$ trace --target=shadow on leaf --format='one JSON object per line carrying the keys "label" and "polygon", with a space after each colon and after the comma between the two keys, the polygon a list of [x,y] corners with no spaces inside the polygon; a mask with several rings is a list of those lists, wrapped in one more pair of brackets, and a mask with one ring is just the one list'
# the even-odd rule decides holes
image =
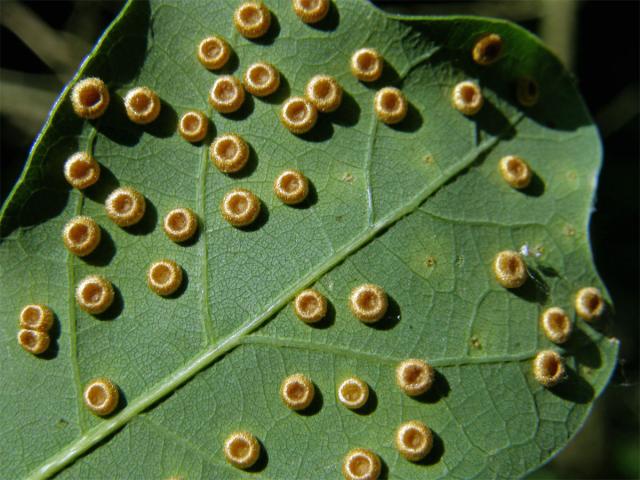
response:
{"label": "shadow on leaf", "polygon": [[158,213],[156,207],[145,196],[145,202],[146,206],[144,215],[140,221],[133,226],[123,228],[129,233],[135,235],[145,235],[151,233],[155,228],[157,224],[158,218]]}
{"label": "shadow on leaf", "polygon": [[299,135],[299,137],[307,141],[316,142],[326,142],[332,137],[334,133],[334,129],[332,124],[330,120],[322,114],[319,114],[317,121],[314,127],[306,133]]}
{"label": "shadow on leaf", "polygon": [[112,172],[111,170],[102,164],[100,164],[100,178],[98,182],[83,191],[86,196],[98,203],[103,204],[110,193],[120,186],[120,182]]}
{"label": "shadow on leaf", "polygon": [[549,389],[553,394],[571,402],[581,404],[585,404],[592,401],[595,393],[593,388],[583,377],[579,376],[577,372],[571,368],[566,366],[567,378],[556,386]]}
{"label": "shadow on leaf", "polygon": [[335,324],[336,313],[335,308],[331,302],[327,299],[327,312],[324,318],[317,322],[308,324],[311,327],[317,329],[322,330],[326,329],[330,327]]}
{"label": "shadow on leaf", "polygon": [[[232,49],[230,49],[229,57],[225,65],[220,69],[215,71],[215,75],[231,75],[238,69],[239,65],[239,58],[236,52]],[[212,83],[213,86],[213,80]]]}
{"label": "shadow on leaf", "polygon": [[241,106],[237,111],[229,113],[219,113],[227,118],[231,120],[239,121],[247,119],[253,112],[255,108],[255,103],[253,95],[245,93],[245,98]]}
{"label": "shadow on leaf", "polygon": [[390,479],[389,474],[389,468],[384,458],[380,457],[381,467],[379,478],[382,480]]}
{"label": "shadow on leaf", "polygon": [[249,155],[246,164],[237,172],[228,173],[227,175],[231,178],[238,179],[249,177],[256,169],[258,165],[258,154],[250,143],[246,142],[249,150]]}
{"label": "shadow on leaf", "polygon": [[108,415],[101,417],[107,419],[117,415],[120,411],[126,408],[128,404],[128,400],[126,395],[120,387],[119,385],[115,384],[118,391],[118,403],[113,412]]}
{"label": "shadow on leaf", "polygon": [[141,126],[143,130],[158,138],[166,138],[171,136],[176,133],[178,119],[176,111],[170,104],[163,100],[161,100],[162,104],[159,116],[152,122],[146,125]]}
{"label": "shadow on leaf", "polygon": [[438,463],[444,454],[444,443],[441,438],[437,433],[432,431],[433,439],[433,445],[431,450],[427,456],[423,459],[417,462],[415,462],[417,465],[428,466]]}
{"label": "shadow on leaf", "polygon": [[180,267],[182,270],[182,281],[180,285],[177,290],[173,293],[163,298],[170,299],[176,299],[182,296],[187,289],[189,284],[189,276],[187,272],[184,268]]}
{"label": "shadow on leaf", "polygon": [[410,133],[415,132],[421,128],[423,124],[423,119],[422,115],[418,109],[410,102],[408,102],[408,108],[406,117],[400,122],[396,124],[389,125],[389,127],[395,130]]}
{"label": "shadow on leaf", "polygon": [[257,99],[263,102],[274,105],[280,106],[286,99],[290,97],[291,93],[291,89],[288,81],[286,77],[280,72],[280,84],[277,90],[271,94],[263,97],[257,97]]}
{"label": "shadow on leaf", "polygon": [[332,31],[336,30],[339,24],[340,19],[340,15],[338,10],[333,2],[329,2],[329,10],[324,18],[320,21],[316,23],[312,24],[308,24],[309,27],[320,30],[325,31]]}
{"label": "shadow on leaf", "polygon": [[306,199],[300,203],[288,206],[297,209],[306,209],[316,204],[318,200],[317,190],[311,180],[308,180],[308,193]]}
{"label": "shadow on leaf", "polygon": [[420,395],[413,397],[412,398],[422,403],[432,404],[437,403],[440,399],[448,397],[450,391],[450,387],[446,377],[436,370],[435,375],[434,383],[428,391]]}
{"label": "shadow on leaf", "polygon": [[260,446],[260,454],[255,464],[245,471],[255,473],[265,470],[269,463],[269,459],[268,452],[261,440],[257,439]]}
{"label": "shadow on leaf", "polygon": [[491,101],[485,99],[484,103],[481,109],[476,115],[472,117],[475,121],[479,129],[491,135],[491,136],[500,137],[505,140],[509,140],[515,136],[516,130],[507,117],[499,110],[495,106]]}
{"label": "shadow on leaf", "polygon": [[375,390],[369,384],[369,396],[367,401],[361,408],[353,410],[353,412],[359,415],[365,416],[374,413],[377,408],[378,404],[378,398]]}
{"label": "shadow on leaf", "polygon": [[115,285],[113,285],[114,294],[114,298],[112,303],[107,310],[102,313],[94,315],[94,317],[100,320],[113,320],[117,318],[122,312],[124,308],[124,300],[119,288]]}
{"label": "shadow on leaf", "polygon": [[544,304],[548,298],[549,288],[543,277],[537,269],[530,265],[527,266],[529,277],[522,286],[511,290],[514,294],[526,301],[533,303]]}
{"label": "shadow on leaf", "polygon": [[594,341],[582,330],[578,328],[575,328],[566,345],[567,350],[571,352],[576,361],[580,364],[590,368],[596,369],[602,367],[602,360],[600,351]]}
{"label": "shadow on leaf", "polygon": [[374,90],[378,90],[386,86],[392,85],[396,85],[400,80],[400,76],[396,69],[385,59],[383,61],[383,70],[381,76],[376,80],[372,82],[360,82],[364,85]]}
{"label": "shadow on leaf", "polygon": [[267,32],[262,36],[257,38],[251,39],[247,39],[257,44],[264,45],[272,45],[278,37],[281,31],[279,20],[275,14],[271,9],[271,23]]}
{"label": "shadow on leaf", "polygon": [[74,198],[69,196],[69,191],[55,190],[48,188],[44,188],[35,191],[28,197],[20,211],[19,222],[20,226],[27,227],[38,225],[58,216],[63,212],[69,200]]}
{"label": "shadow on leaf", "polygon": [[534,172],[533,171],[530,183],[527,187],[521,190],[521,192],[528,196],[537,197],[541,196],[545,191],[545,184],[539,175]]}
{"label": "shadow on leaf", "polygon": [[56,314],[53,313],[54,316],[52,325],[48,333],[50,338],[50,343],[48,349],[41,354],[37,356],[43,359],[50,360],[56,358],[59,351],[58,339],[59,339],[61,332],[60,326],[60,322]]}
{"label": "shadow on leaf", "polygon": [[201,230],[206,227],[202,219],[196,214],[198,225],[192,237],[186,241],[180,242],[175,242],[175,244],[181,247],[187,248],[192,246],[196,244],[199,240],[201,235]]}
{"label": "shadow on leaf", "polygon": [[138,143],[143,131],[139,126],[133,123],[128,119],[123,98],[113,91],[111,101],[107,110],[101,118],[92,122],[95,129],[110,140],[117,144],[130,147],[134,146]]}
{"label": "shadow on leaf", "polygon": [[322,393],[318,387],[315,383],[313,383],[315,391],[314,397],[310,405],[306,408],[295,413],[304,416],[310,416],[318,414],[321,410],[324,403],[324,401]]}
{"label": "shadow on leaf", "polygon": [[343,91],[342,101],[340,107],[336,110],[328,114],[327,115],[331,122],[339,125],[348,127],[357,124],[360,118],[361,110],[360,106],[351,94],[346,91]]}
{"label": "shadow on leaf", "polygon": [[270,216],[268,206],[260,199],[260,204],[261,206],[260,211],[258,216],[252,223],[248,225],[243,227],[239,227],[238,230],[246,232],[253,232],[258,230],[264,226],[267,222]]}
{"label": "shadow on leaf", "polygon": [[109,264],[115,255],[116,251],[116,246],[109,232],[100,226],[101,232],[101,237],[100,242],[95,250],[90,254],[82,258],[87,264],[95,266],[105,266]]}
{"label": "shadow on leaf", "polygon": [[369,327],[374,329],[384,331],[389,330],[393,328],[400,322],[401,318],[401,313],[399,304],[390,296],[388,296],[388,307],[384,317],[375,323],[365,324]]}

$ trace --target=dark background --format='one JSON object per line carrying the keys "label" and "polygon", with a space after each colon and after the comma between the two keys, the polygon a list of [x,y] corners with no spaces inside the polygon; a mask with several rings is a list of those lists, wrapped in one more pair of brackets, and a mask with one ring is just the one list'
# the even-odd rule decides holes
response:
{"label": "dark background", "polygon": [[[639,91],[639,44],[640,4],[635,1],[515,0],[511,1],[419,2],[375,2],[383,9],[397,13],[486,15],[512,20],[540,36],[555,51],[574,74],[590,111],[600,130],[604,146],[604,160],[590,232],[597,267],[615,303],[616,317],[611,334],[621,339],[620,362],[610,386],[596,405],[588,422],[572,443],[548,465],[530,477],[539,479],[582,478],[639,478],[640,474],[638,357],[639,231],[638,205],[640,108]],[[22,169],[31,145],[55,99],[99,36],[120,10],[123,1],[0,1],[0,201],[4,202]]]}

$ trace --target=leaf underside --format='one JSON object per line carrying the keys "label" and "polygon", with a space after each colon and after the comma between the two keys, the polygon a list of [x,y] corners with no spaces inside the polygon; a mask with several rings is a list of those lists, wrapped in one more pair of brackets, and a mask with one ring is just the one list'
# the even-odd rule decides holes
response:
{"label": "leaf underside", "polygon": [[[100,120],[83,121],[74,115],[65,89],[33,148],[27,169],[3,210],[0,252],[0,299],[3,378],[0,453],[3,477],[126,478],[337,478],[345,452],[358,446],[376,451],[383,461],[383,474],[393,478],[514,478],[540,466],[561,449],[578,429],[610,377],[618,344],[579,319],[571,340],[561,348],[550,343],[541,332],[537,320],[544,307],[561,306],[573,315],[572,296],[583,286],[603,287],[594,269],[588,243],[587,224],[601,155],[598,135],[568,73],[540,43],[522,29],[502,21],[462,17],[430,19],[391,18],[362,1],[335,1],[327,18],[314,27],[297,19],[288,0],[267,2],[274,20],[265,38],[251,42],[235,32],[231,18],[237,1],[154,2],[130,2],[80,69],[75,80],[94,75],[108,83],[113,101]],[[241,75],[249,64],[261,60],[274,64],[284,77],[278,92],[264,100],[250,97],[236,115],[214,114],[207,103],[208,88],[221,73]],[[318,72],[335,76],[346,92],[337,112],[322,115],[311,133],[295,137],[278,120],[279,105],[289,96],[302,94],[307,81]],[[15,340],[18,312],[27,303],[47,303],[56,314],[52,348],[40,358],[25,353]],[[520,290],[505,290],[493,280],[490,264],[497,251],[525,246],[544,252],[540,258],[526,258],[532,276]],[[123,230],[110,222],[102,207],[106,197],[117,185],[131,185],[146,195],[148,210],[140,225]],[[236,132],[252,146],[249,167],[239,175],[226,176],[214,168],[207,155],[213,135]],[[108,277],[118,290],[115,305],[98,319],[78,309],[73,298],[76,282],[94,272]],[[82,260],[67,253],[59,237],[63,225],[77,213],[93,217],[104,230],[99,250]],[[398,424],[415,418],[428,424],[437,436],[432,453],[421,463],[406,462],[396,451],[392,440]],[[223,221],[218,206],[224,193],[235,187],[249,188],[262,199],[263,211],[253,228],[238,230]],[[348,293],[358,284],[381,284],[390,296],[390,310],[380,323],[370,327],[354,319],[347,306]],[[417,399],[405,396],[394,384],[395,364],[411,357],[427,359],[439,372],[433,392]],[[252,431],[265,451],[252,471],[244,473],[226,464],[221,450],[225,437],[236,429]],[[117,383],[124,397],[118,411],[106,420],[92,416],[82,403],[82,386],[99,375]],[[159,119],[146,128],[128,122],[121,102],[128,89],[140,84],[154,89],[164,101]],[[171,257],[185,269],[185,286],[172,298],[157,297],[146,286],[146,271],[152,260]],[[83,192],[71,190],[61,173],[65,159],[77,150],[91,151],[103,168],[99,183]],[[283,377],[299,371],[311,377],[319,394],[309,410],[300,415],[285,408],[277,394]],[[378,123],[371,106],[376,90],[388,84],[401,88],[411,105],[407,118],[395,127]],[[312,183],[311,197],[297,209],[282,204],[271,190],[274,178],[287,167],[302,170]],[[329,317],[315,328],[298,321],[289,305],[296,293],[310,285],[326,295],[331,305]],[[531,375],[531,360],[539,350],[552,348],[567,357],[568,381],[546,390]],[[201,220],[195,241],[178,246],[167,239],[160,225],[164,214],[178,206],[193,208]],[[350,53],[364,46],[378,49],[386,60],[384,76],[373,84],[358,83],[348,69]],[[199,40],[212,33],[227,38],[235,54],[222,72],[208,72],[194,55]],[[480,83],[486,102],[478,116],[465,117],[450,106],[451,88],[465,78]],[[509,153],[526,158],[536,175],[526,191],[510,189],[497,172],[497,160]],[[177,118],[190,108],[207,112],[214,132],[202,144],[190,145],[176,134]],[[336,401],[336,384],[355,374],[372,388],[372,397],[362,412],[350,412]],[[473,64],[470,52],[479,35],[495,31],[505,40],[505,54],[496,64],[484,67]],[[514,81],[523,75],[537,79],[541,93],[538,105],[524,110],[515,100]]]}

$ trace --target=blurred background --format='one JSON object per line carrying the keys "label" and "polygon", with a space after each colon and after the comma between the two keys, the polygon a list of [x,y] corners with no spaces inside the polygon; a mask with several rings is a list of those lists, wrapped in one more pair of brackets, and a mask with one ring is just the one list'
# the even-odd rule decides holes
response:
{"label": "blurred background", "polygon": [[[541,37],[575,75],[588,107],[601,132],[604,145],[604,160],[590,232],[597,267],[614,300],[616,312],[615,324],[610,333],[621,339],[620,361],[610,386],[595,406],[593,413],[584,428],[558,457],[528,478],[533,479],[588,479],[640,478],[640,473],[638,353],[639,329],[639,224],[640,102],[639,87],[640,3],[633,1],[524,0],[516,1],[479,1],[451,1],[375,2],[379,7],[394,13],[430,15],[464,14],[497,17],[513,21]],[[53,103],[102,32],[118,13],[124,2],[120,0],[17,1],[0,0],[0,202],[4,202],[22,169],[32,143],[42,126]]]}

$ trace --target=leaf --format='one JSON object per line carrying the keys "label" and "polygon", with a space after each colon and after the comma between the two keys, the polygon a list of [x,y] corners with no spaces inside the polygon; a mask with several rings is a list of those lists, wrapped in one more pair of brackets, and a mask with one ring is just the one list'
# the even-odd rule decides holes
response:
{"label": "leaf", "polygon": [[[252,42],[236,34],[231,19],[236,2],[129,2],[73,79],[97,76],[107,81],[113,100],[104,118],[84,122],[73,114],[66,88],[33,148],[26,170],[3,210],[0,255],[3,385],[0,453],[5,477],[116,478],[239,478],[243,473],[225,463],[221,445],[232,430],[250,430],[265,450],[250,476],[270,478],[336,478],[349,448],[368,447],[383,458],[383,474],[394,478],[479,477],[519,477],[548,461],[579,429],[615,366],[618,342],[581,320],[567,345],[554,347],[537,328],[541,310],[555,304],[574,314],[572,299],[579,287],[603,287],[593,267],[586,229],[601,155],[598,135],[569,75],[538,40],[509,22],[463,17],[413,19],[387,16],[365,2],[335,2],[328,17],[315,28],[301,23],[284,0],[268,2],[274,21],[266,37]],[[267,59],[283,73],[279,91],[265,100],[249,96],[238,114],[213,114],[206,101],[209,88],[218,74],[204,70],[193,54],[198,41],[213,32],[229,40],[235,54],[225,72],[240,75],[251,62]],[[177,117],[190,108],[208,111],[216,133],[237,132],[252,146],[249,168],[240,175],[226,176],[210,165],[207,144],[190,145],[176,134]],[[322,115],[314,129],[298,138],[278,123],[279,105],[290,95],[301,94],[308,79],[319,72],[334,75],[346,90],[342,107],[333,114]],[[31,302],[47,303],[56,314],[52,348],[40,358],[26,354],[15,341],[18,312]],[[107,219],[102,202],[117,185],[132,185],[146,196],[149,207],[141,224],[122,230]],[[263,201],[263,212],[252,229],[238,230],[224,222],[217,208],[224,193],[235,187],[251,188]],[[346,306],[350,289],[366,281],[382,285],[391,297],[388,315],[373,327],[356,321]],[[59,236],[68,218],[81,213],[95,218],[104,235],[97,252],[83,260],[66,253]],[[76,307],[73,288],[85,274],[106,275],[118,289],[115,305],[103,315],[93,318]],[[395,451],[393,440],[396,426],[409,419],[421,419],[435,431],[435,448],[422,463],[407,462]],[[544,253],[525,258],[532,276],[520,290],[504,290],[493,278],[491,262],[498,251],[526,246]],[[393,384],[396,363],[410,357],[426,358],[438,371],[435,387],[426,397],[408,398]],[[105,419],[92,416],[82,402],[83,385],[96,376],[107,376],[119,386],[123,399],[116,413]],[[163,100],[161,116],[148,127],[137,126],[126,119],[121,98],[136,85],[149,85]],[[83,193],[69,189],[61,172],[65,159],[78,149],[91,151],[103,167],[100,181]],[[150,292],[145,281],[149,263],[163,257],[174,259],[185,269],[185,285],[176,295],[164,299]],[[271,191],[276,174],[290,166],[303,170],[313,184],[310,200],[300,208],[285,207]],[[386,84],[399,86],[412,104],[407,118],[395,127],[378,123],[371,108],[375,91]],[[297,371],[309,374],[319,393],[309,410],[300,414],[288,410],[277,395],[282,378]],[[178,205],[195,209],[202,223],[196,240],[182,247],[168,241],[160,226],[164,214]],[[330,315],[318,328],[302,324],[288,307],[297,292],[312,285],[329,297]],[[552,389],[543,388],[531,374],[531,360],[542,348],[558,350],[567,358],[569,380]],[[351,52],[364,46],[378,48],[386,60],[384,76],[372,86],[358,82],[347,69]],[[487,101],[478,115],[466,118],[450,106],[452,85],[469,78],[480,83]],[[523,192],[510,188],[496,171],[499,158],[514,153],[528,160],[535,173],[533,186]],[[373,394],[364,411],[350,412],[336,401],[336,383],[352,374],[368,382]],[[497,32],[505,41],[504,57],[491,66],[475,66],[469,53],[479,34]],[[523,75],[537,78],[541,94],[538,105],[523,110],[514,98],[514,81]]]}

